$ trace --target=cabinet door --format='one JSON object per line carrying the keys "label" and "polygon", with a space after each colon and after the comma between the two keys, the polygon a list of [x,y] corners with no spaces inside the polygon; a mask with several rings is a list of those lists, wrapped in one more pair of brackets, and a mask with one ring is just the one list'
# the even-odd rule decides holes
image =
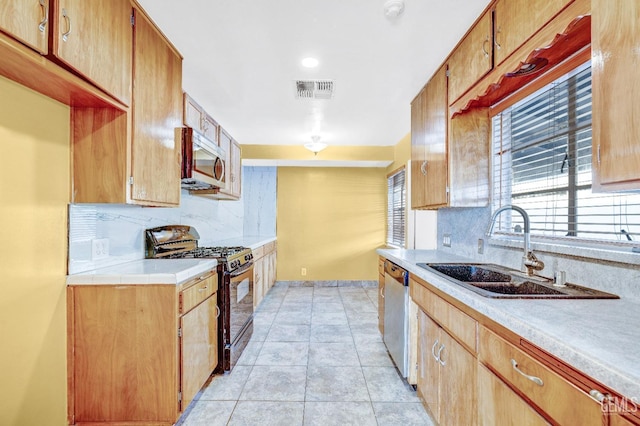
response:
{"label": "cabinet door", "polygon": [[241,196],[241,149],[239,144],[235,140],[231,140],[231,152],[230,159],[231,163],[230,178],[231,195],[238,198]]}
{"label": "cabinet door", "polygon": [[628,189],[640,189],[640,151],[637,137],[640,133],[640,123],[637,117],[640,113],[640,84],[640,56],[637,49],[640,44],[640,2],[633,0],[610,1],[606,0],[592,0],[592,91],[593,183],[594,189],[605,190]]}
{"label": "cabinet door", "polygon": [[186,126],[193,128],[202,133],[202,125],[203,121],[204,113],[199,105],[186,93],[184,93],[183,117],[183,121]]}
{"label": "cabinet door", "polygon": [[483,426],[510,425],[529,426],[548,425],[549,423],[496,376],[492,372],[482,365],[478,366],[478,425]]}
{"label": "cabinet door", "polygon": [[64,63],[128,106],[131,100],[132,29],[131,22],[132,8],[129,0],[62,0],[56,3],[54,26],[53,54]]}
{"label": "cabinet door", "polygon": [[424,104],[426,93],[426,86],[411,103],[411,199],[412,209],[423,208],[426,204],[426,171],[424,168],[426,164]]}
{"label": "cabinet door", "polygon": [[381,334],[384,335],[384,314],[385,310],[384,309],[385,305],[384,292],[385,282],[384,275],[379,274],[378,297],[378,327]]}
{"label": "cabinet door", "polygon": [[182,59],[165,40],[148,19],[136,10],[136,22],[134,30],[134,112],[132,150],[132,173],[133,179],[131,198],[135,201],[145,204],[178,205],[180,201],[180,148],[175,129],[181,125],[182,83]]}
{"label": "cabinet door", "polygon": [[270,269],[271,274],[269,282],[269,288],[270,288],[275,285],[277,276],[276,274],[277,260],[277,256],[275,248],[274,249],[269,256],[270,264],[271,264]]}
{"label": "cabinet door", "polygon": [[492,14],[488,11],[482,17],[465,37],[455,50],[451,55],[448,62],[449,70],[449,103],[453,103],[457,99],[469,89],[492,68]]}
{"label": "cabinet door", "polygon": [[[412,131],[414,118],[422,121],[422,125],[416,126],[419,133],[415,146],[412,135],[412,184],[417,183],[417,187],[412,189],[412,208],[433,208],[447,205],[447,199],[448,165],[447,150],[447,84],[446,69],[442,66],[427,84],[420,97],[422,98],[416,106],[415,118],[412,106]],[[420,163],[420,142],[424,148],[424,160]],[[418,155],[413,157],[414,152]]]}
{"label": "cabinet door", "polygon": [[212,117],[205,113],[202,120],[202,132],[206,138],[218,144],[218,125],[216,121]]}
{"label": "cabinet door", "polygon": [[435,354],[439,348],[440,342],[440,329],[438,325],[421,310],[419,308],[418,313],[418,364],[417,389],[434,418],[439,419],[439,394],[440,372],[440,365],[436,358]]}
{"label": "cabinet door", "polygon": [[225,167],[224,176],[225,188],[221,188],[219,192],[227,194],[231,192],[231,172],[232,168],[231,159],[231,151],[232,139],[230,135],[221,127],[219,129],[219,146],[224,150],[225,154]]}
{"label": "cabinet door", "polygon": [[495,64],[498,65],[548,22],[569,3],[574,0],[499,0],[495,6],[494,18],[495,22],[494,46]]}
{"label": "cabinet door", "polygon": [[200,304],[181,318],[182,337],[181,342],[181,369],[182,411],[184,411],[189,404],[216,367],[218,359],[217,340],[217,292]]}
{"label": "cabinet door", "polygon": [[254,280],[254,290],[253,294],[254,298],[254,308],[257,308],[261,301],[264,295],[264,282],[263,284],[264,276],[264,257],[255,260],[254,263],[253,282]]}
{"label": "cabinet door", "polygon": [[475,425],[477,421],[476,396],[477,361],[467,350],[442,329],[440,339],[442,349],[438,351],[441,365],[439,401],[440,405],[439,419],[441,423],[456,425]]}
{"label": "cabinet door", "polygon": [[7,0],[0,2],[0,29],[5,32],[11,35],[25,44],[43,54],[48,53],[48,39],[49,29],[48,16],[49,0]]}

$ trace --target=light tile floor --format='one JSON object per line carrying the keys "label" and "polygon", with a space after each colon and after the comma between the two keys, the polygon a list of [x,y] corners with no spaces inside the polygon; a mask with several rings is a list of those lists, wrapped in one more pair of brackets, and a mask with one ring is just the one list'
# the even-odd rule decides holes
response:
{"label": "light tile floor", "polygon": [[180,422],[184,426],[243,425],[269,425],[284,426],[307,425],[338,426],[399,425],[433,425],[412,388],[401,379],[387,352],[378,329],[377,306],[377,287],[289,287],[280,283],[269,291],[255,314],[253,336],[238,363],[229,374],[215,376]]}

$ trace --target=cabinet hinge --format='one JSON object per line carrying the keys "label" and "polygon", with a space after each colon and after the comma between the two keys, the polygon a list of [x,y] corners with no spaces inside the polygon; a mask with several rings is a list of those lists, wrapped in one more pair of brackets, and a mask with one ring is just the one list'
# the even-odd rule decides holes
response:
{"label": "cabinet hinge", "polygon": [[181,403],[182,401],[182,393],[180,390],[178,393],[178,402]]}
{"label": "cabinet hinge", "polygon": [[135,15],[132,13],[130,16],[130,22],[132,27],[136,26],[135,25]]}
{"label": "cabinet hinge", "polygon": [[178,337],[181,338],[182,336],[182,329],[180,328],[178,328]]}
{"label": "cabinet hinge", "polygon": [[450,191],[450,188],[447,186],[446,185],[445,191],[448,195]]}
{"label": "cabinet hinge", "polygon": [[133,185],[134,184],[134,180],[133,176],[130,176],[128,180],[128,184],[131,185]]}

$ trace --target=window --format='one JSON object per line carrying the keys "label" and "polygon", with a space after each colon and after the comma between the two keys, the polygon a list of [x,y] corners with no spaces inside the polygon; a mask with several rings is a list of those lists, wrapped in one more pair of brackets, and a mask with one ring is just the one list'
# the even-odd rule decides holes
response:
{"label": "window", "polygon": [[387,245],[399,247],[405,247],[405,227],[406,205],[405,170],[403,168],[391,174],[388,178],[388,199],[387,222],[387,236],[386,241]]}
{"label": "window", "polygon": [[[623,244],[640,235],[640,195],[619,193],[591,193],[591,67],[587,63],[494,116],[492,120],[493,142],[492,146],[493,176],[493,211],[505,204],[517,205],[528,211],[531,221],[531,234],[544,237]],[[505,212],[500,217],[494,229],[507,234],[522,232],[522,220],[518,214],[511,215]]]}

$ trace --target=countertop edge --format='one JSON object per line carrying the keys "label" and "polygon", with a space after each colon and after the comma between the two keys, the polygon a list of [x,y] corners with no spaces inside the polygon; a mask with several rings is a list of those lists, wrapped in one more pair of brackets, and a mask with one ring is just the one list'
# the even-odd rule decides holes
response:
{"label": "countertop edge", "polygon": [[[640,372],[623,370],[616,368],[622,363],[617,363],[615,359],[609,359],[605,362],[597,354],[596,348],[590,353],[568,343],[568,339],[559,338],[539,327],[526,322],[506,309],[491,305],[491,301],[497,299],[488,299],[461,287],[438,275],[415,264],[425,260],[414,260],[418,257],[437,257],[437,262],[469,262],[478,263],[467,258],[433,250],[419,250],[389,249],[379,248],[376,253],[390,260],[417,276],[428,281],[432,285],[465,305],[471,309],[519,335],[597,381],[626,397],[635,398],[640,397]],[[534,301],[528,298],[525,303],[535,306],[536,303],[555,303],[554,308],[561,310],[558,306],[557,301]],[[409,261],[408,257],[415,258]]]}

